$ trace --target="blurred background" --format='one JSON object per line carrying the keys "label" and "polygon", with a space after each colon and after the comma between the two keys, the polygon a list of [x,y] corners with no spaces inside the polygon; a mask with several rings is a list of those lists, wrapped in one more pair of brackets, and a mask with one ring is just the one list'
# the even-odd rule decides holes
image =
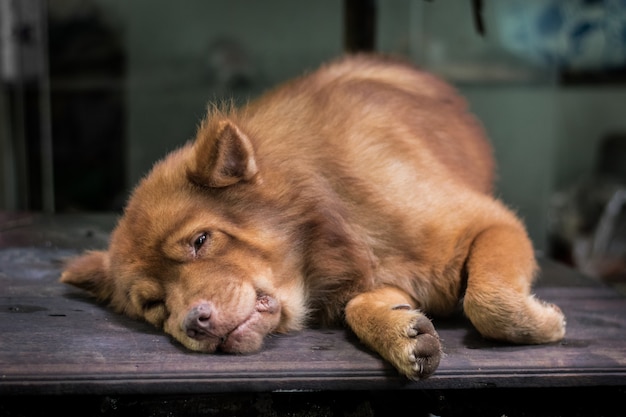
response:
{"label": "blurred background", "polygon": [[539,252],[611,282],[626,282],[626,0],[476,0],[472,1],[418,0],[318,0],[310,3],[285,0],[188,0],[184,2],[157,0],[0,0],[0,210],[22,210],[51,212],[120,211],[132,187],[160,157],[192,138],[209,102],[232,100],[240,104],[271,87],[348,51],[379,51],[403,56],[453,82],[466,97],[492,139],[500,168],[496,194],[522,217]]}

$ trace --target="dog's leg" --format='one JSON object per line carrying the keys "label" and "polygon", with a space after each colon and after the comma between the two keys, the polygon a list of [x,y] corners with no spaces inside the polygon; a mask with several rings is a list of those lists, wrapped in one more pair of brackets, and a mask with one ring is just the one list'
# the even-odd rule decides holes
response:
{"label": "dog's leg", "polygon": [[501,225],[487,228],[476,237],[471,247],[467,262],[468,282],[463,304],[465,313],[484,337],[524,344],[544,343],[557,341],[563,338],[565,331],[565,317],[557,306],[540,301],[530,293],[531,285],[537,268],[532,246],[523,229],[513,225]]}
{"label": "dog's leg", "polygon": [[401,290],[391,287],[384,287],[372,291],[360,294],[351,300],[347,305],[345,311],[347,323],[360,339],[364,343],[377,352],[392,364],[402,373],[411,379],[425,378],[434,372],[438,365],[442,354],[439,338],[431,322],[426,316],[416,309],[410,297]]}

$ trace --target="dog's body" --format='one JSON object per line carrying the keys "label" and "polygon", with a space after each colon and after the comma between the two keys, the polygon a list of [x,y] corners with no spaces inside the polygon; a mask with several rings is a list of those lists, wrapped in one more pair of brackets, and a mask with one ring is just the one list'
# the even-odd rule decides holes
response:
{"label": "dog's body", "polygon": [[211,110],[198,131],[196,140],[164,158],[136,188],[111,238],[108,251],[90,252],[70,262],[61,280],[86,289],[121,312],[158,325],[192,351],[248,353],[260,349],[267,333],[296,331],[312,321],[326,323],[344,320],[362,341],[383,356],[408,378],[427,377],[437,368],[441,355],[440,341],[426,314],[449,314],[460,306],[483,336],[518,343],[542,343],[556,341],[564,337],[564,318],[558,307],[539,301],[529,294],[536,267],[532,246],[519,219],[491,195],[494,166],[489,146],[480,127],[468,113],[463,100],[445,83],[404,63],[378,57],[357,56],[345,58],[277,88],[241,110]]}

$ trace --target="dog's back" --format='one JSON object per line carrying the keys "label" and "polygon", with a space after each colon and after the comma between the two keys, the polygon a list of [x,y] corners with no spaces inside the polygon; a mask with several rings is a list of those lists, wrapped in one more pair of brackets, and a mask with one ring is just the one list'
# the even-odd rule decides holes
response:
{"label": "dog's back", "polygon": [[432,175],[439,173],[481,192],[492,192],[494,165],[490,146],[480,125],[468,111],[465,101],[447,84],[429,73],[419,71],[402,61],[382,58],[375,60],[368,56],[357,56],[330,64],[309,76],[294,80],[253,104],[249,119],[243,121],[244,128],[249,125],[253,136],[257,132],[264,138],[257,144],[260,159],[267,148],[270,157],[275,156],[277,148],[283,148],[287,159],[298,165],[308,161],[315,167],[335,162],[348,167],[352,174],[373,184],[379,183],[387,192],[393,192],[392,185],[397,183],[400,194],[406,195],[408,182],[416,183],[416,173],[423,172]]}

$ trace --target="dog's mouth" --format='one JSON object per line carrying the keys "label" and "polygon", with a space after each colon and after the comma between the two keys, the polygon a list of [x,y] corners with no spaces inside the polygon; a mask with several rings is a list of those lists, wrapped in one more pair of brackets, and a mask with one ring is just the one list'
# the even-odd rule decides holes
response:
{"label": "dog's mouth", "polygon": [[255,305],[255,309],[252,314],[230,332],[227,336],[220,339],[220,343],[218,347],[221,351],[228,352],[244,352],[248,349],[242,349],[246,339],[256,334],[263,337],[271,331],[274,326],[269,324],[274,320],[268,320],[270,316],[275,316],[280,310],[280,305],[276,299],[268,295],[259,295]]}
{"label": "dog's mouth", "polygon": [[189,338],[201,344],[202,348],[193,350],[200,350],[209,352],[220,351],[227,353],[248,353],[260,349],[264,337],[274,329],[278,321],[280,310],[280,304],[276,298],[266,294],[258,294],[253,311],[242,321],[228,330],[224,331],[218,331],[208,326],[201,328],[188,328],[185,333]]}

